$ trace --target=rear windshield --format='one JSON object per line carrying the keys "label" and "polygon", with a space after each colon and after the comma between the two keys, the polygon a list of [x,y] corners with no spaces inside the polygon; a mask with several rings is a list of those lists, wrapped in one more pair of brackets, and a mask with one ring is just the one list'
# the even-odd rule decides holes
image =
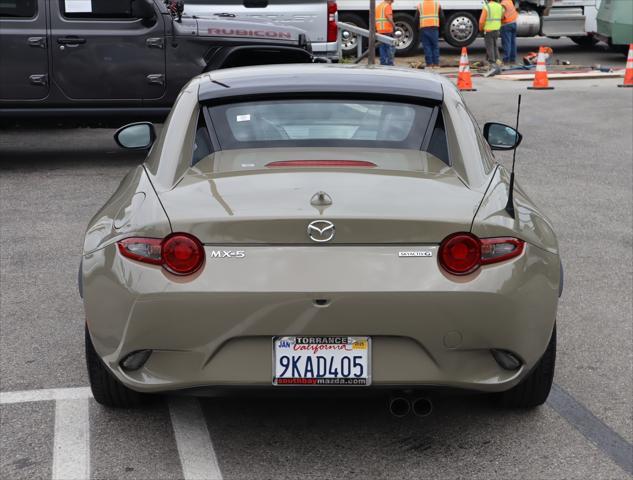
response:
{"label": "rear windshield", "polygon": [[392,102],[363,100],[299,99],[295,100],[270,100],[227,104],[209,107],[209,113],[222,150],[257,148],[298,147],[367,147],[401,149],[420,149],[434,109],[428,106]]}

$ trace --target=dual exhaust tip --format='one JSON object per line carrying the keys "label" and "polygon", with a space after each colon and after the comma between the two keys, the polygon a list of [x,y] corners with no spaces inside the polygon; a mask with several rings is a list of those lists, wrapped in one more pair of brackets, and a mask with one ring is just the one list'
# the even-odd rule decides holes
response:
{"label": "dual exhaust tip", "polygon": [[390,412],[394,417],[401,418],[407,416],[410,412],[419,417],[427,417],[433,412],[433,403],[428,397],[420,397],[410,400],[404,397],[393,397],[389,399],[388,406]]}

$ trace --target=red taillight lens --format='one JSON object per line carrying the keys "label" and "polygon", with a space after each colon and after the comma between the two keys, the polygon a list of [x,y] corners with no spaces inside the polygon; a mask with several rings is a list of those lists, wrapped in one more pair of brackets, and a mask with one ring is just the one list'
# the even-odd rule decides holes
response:
{"label": "red taillight lens", "polygon": [[470,233],[457,233],[449,236],[441,243],[438,254],[440,265],[448,272],[455,275],[466,275],[475,271],[482,265],[486,265],[504,261],[519,256],[524,250],[524,241],[510,237],[505,237],[481,239]]}
{"label": "red taillight lens", "polygon": [[336,22],[336,16],[338,8],[336,2],[332,0],[328,0],[328,6],[327,4],[328,12],[327,39],[327,42],[336,42],[338,39],[338,28]]}
{"label": "red taillight lens", "polygon": [[188,275],[193,273],[201,267],[204,259],[204,250],[202,245],[199,240],[192,236],[187,234],[174,234],[165,238],[162,244],[162,249],[163,267],[174,274],[181,275]]}
{"label": "red taillight lens", "polygon": [[450,273],[457,275],[465,275],[474,271],[480,266],[481,252],[481,245],[477,237],[469,233],[456,233],[444,239],[440,246],[438,255],[441,266]]}
{"label": "red taillight lens", "polygon": [[200,241],[191,235],[184,233],[177,233],[167,236],[163,240],[152,238],[130,238],[122,240],[117,243],[120,253],[127,258],[142,262],[161,266],[170,272],[177,275],[189,275],[195,273],[202,265],[204,261],[204,248]]}

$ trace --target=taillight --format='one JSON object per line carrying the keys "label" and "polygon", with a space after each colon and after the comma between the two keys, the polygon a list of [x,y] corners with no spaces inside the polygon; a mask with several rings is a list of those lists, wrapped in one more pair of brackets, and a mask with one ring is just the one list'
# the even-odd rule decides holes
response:
{"label": "taillight", "polygon": [[125,257],[145,263],[160,265],[168,271],[176,275],[189,275],[195,273],[202,265],[204,261],[204,248],[200,241],[193,236],[185,233],[174,233],[162,239],[135,237],[125,239],[117,242],[120,253]]}
{"label": "taillight", "polygon": [[455,275],[467,275],[477,270],[480,266],[504,261],[518,256],[523,252],[524,241],[510,237],[489,238],[481,239],[470,233],[456,233],[445,238],[440,245],[438,256],[440,265],[448,272]]}
{"label": "taillight", "polygon": [[336,1],[332,0],[328,0],[327,9],[328,14],[327,35],[327,42],[336,42],[338,39],[338,28],[336,22],[337,11],[338,9]]}
{"label": "taillight", "polygon": [[377,166],[376,164],[367,161],[349,160],[288,160],[286,161],[276,161],[266,164],[266,168],[291,167],[360,167],[373,168]]}

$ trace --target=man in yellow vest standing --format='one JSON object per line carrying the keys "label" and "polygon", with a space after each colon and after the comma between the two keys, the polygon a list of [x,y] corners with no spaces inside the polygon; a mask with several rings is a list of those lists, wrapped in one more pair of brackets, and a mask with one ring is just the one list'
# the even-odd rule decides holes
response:
{"label": "man in yellow vest standing", "polygon": [[427,68],[436,68],[440,66],[439,39],[439,35],[440,19],[443,14],[438,0],[421,0],[417,7],[416,17],[419,21],[420,37],[425,56],[425,60]]}
{"label": "man in yellow vest standing", "polygon": [[517,23],[518,13],[515,6],[515,0],[501,0],[501,4],[504,9],[504,14],[502,20],[502,24],[500,34],[502,43],[503,55],[503,60],[504,64],[516,63],[517,49],[516,43],[517,31]]}
{"label": "man in yellow vest standing", "polygon": [[479,22],[480,31],[484,31],[484,35],[487,57],[488,61],[493,69],[498,69],[501,63],[497,42],[500,34],[501,22],[504,13],[504,9],[498,0],[488,0],[483,7]]}
{"label": "man in yellow vest standing", "polygon": [[[393,20],[393,12],[392,8],[393,0],[385,0],[376,6],[375,20],[376,26],[376,32],[388,36],[393,37],[395,30],[395,24]],[[394,65],[394,61],[395,47],[381,42],[379,44],[380,61],[381,65]]]}

